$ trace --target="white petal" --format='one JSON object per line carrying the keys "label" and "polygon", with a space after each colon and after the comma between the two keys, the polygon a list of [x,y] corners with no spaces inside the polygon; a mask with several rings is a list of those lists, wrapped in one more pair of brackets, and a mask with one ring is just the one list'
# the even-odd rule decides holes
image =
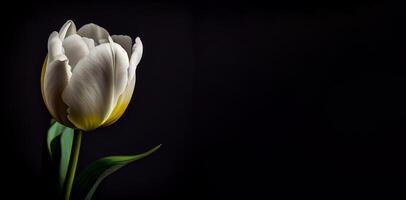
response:
{"label": "white petal", "polygon": [[83,26],[79,29],[77,33],[81,36],[84,37],[91,38],[98,44],[108,42],[109,33],[103,28],[95,24],[91,23]]}
{"label": "white petal", "polygon": [[48,63],[49,63],[55,60],[56,57],[61,57],[59,56],[64,55],[64,50],[63,48],[61,39],[59,38],[59,34],[55,31],[50,34],[48,41]]}
{"label": "white petal", "polygon": [[95,47],[95,43],[93,39],[85,37],[82,37],[83,41],[85,42],[88,47],[89,51],[90,51]]}
{"label": "white petal", "polygon": [[119,119],[124,113],[128,106],[133,94],[135,86],[136,77],[134,76],[135,77],[131,80],[129,82],[125,90],[121,95],[118,100],[116,105],[113,111],[103,125],[103,126],[107,126],[113,123]]}
{"label": "white petal", "polygon": [[59,32],[60,38],[62,40],[67,37],[73,34],[76,34],[76,27],[73,21],[72,20],[68,20],[61,28]]}
{"label": "white petal", "polygon": [[124,35],[112,35],[111,37],[115,43],[117,43],[123,47],[126,51],[129,57],[130,55],[131,57],[132,48],[131,50],[132,45],[132,41],[131,37]]}
{"label": "white petal", "polygon": [[67,106],[63,101],[61,97],[63,92],[65,88],[68,83],[71,76],[71,70],[67,59],[65,55],[61,55],[56,57],[54,61],[47,63],[44,79],[44,87],[43,89],[45,101],[48,109],[53,117],[54,117],[60,121],[65,124],[70,124],[67,118]]}
{"label": "white petal", "polygon": [[133,80],[131,79],[135,76],[135,72],[136,68],[140,61],[142,57],[143,51],[143,45],[139,37],[137,37],[135,41],[135,43],[132,50],[133,51],[130,60],[129,75],[129,80]]}
{"label": "white petal", "polygon": [[95,47],[87,56],[79,61],[73,71],[71,79],[62,96],[65,103],[69,106],[68,113],[69,120],[78,128],[84,130],[91,130],[96,128],[103,124],[107,119],[116,104],[118,98],[125,89],[127,84],[128,71],[129,62],[125,51],[120,45],[113,43],[106,43]]}
{"label": "white petal", "polygon": [[79,35],[75,34],[73,34],[68,37],[67,36],[63,42],[63,46],[65,51],[65,55],[67,56],[69,60],[69,64],[74,68],[78,61],[84,57],[89,53],[89,49],[87,45]]}

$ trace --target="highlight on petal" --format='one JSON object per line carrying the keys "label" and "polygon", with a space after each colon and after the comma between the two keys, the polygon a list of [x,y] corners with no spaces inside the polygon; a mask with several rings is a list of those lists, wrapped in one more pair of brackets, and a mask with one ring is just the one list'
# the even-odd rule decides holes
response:
{"label": "highlight on petal", "polygon": [[55,58],[59,57],[63,55],[64,55],[64,50],[62,45],[62,41],[59,37],[59,34],[55,31],[53,32],[52,32],[48,39],[48,63],[49,63],[55,60]]}
{"label": "highlight on petal", "polygon": [[93,39],[85,37],[82,37],[83,41],[85,42],[88,47],[89,51],[90,51],[95,47],[95,43]]}
{"label": "highlight on petal", "polygon": [[111,37],[115,43],[117,43],[123,47],[126,51],[129,57],[131,56],[132,50],[132,41],[131,37],[130,37],[126,35],[112,35]]}
{"label": "highlight on petal", "polygon": [[76,34],[74,34],[65,38],[65,39],[62,44],[64,48],[65,52],[65,55],[68,57],[70,66],[74,67],[77,63],[78,61],[84,57],[89,53],[89,49],[88,46],[80,36]]}
{"label": "highlight on petal", "polygon": [[140,61],[142,57],[143,51],[143,45],[140,38],[138,37],[137,37],[133,46],[132,53],[130,60],[129,75],[129,80],[133,80],[131,79],[135,76],[135,72],[136,68]]}
{"label": "highlight on petal", "polygon": [[76,27],[73,21],[72,20],[68,20],[61,28],[59,32],[60,39],[63,40],[67,37],[73,34],[76,34]]}
{"label": "highlight on petal", "polygon": [[92,38],[96,44],[104,43],[108,42],[109,32],[108,34],[107,30],[95,24],[91,23],[83,26],[79,29],[77,33],[81,36],[83,37]]}
{"label": "highlight on petal", "polygon": [[102,125],[107,119],[110,114],[113,110],[121,93],[126,89],[128,74],[129,61],[125,51],[120,45],[113,43],[106,43],[95,47],[88,55],[79,61],[73,71],[72,76],[67,86],[62,95],[63,100],[68,106],[68,119],[78,128],[86,131],[94,129]]}
{"label": "highlight on petal", "polygon": [[68,83],[71,76],[71,70],[66,56],[62,55],[56,57],[54,61],[47,63],[44,67],[43,90],[43,94],[45,103],[49,111],[53,117],[62,123],[69,126],[71,124],[67,118],[67,111],[66,113],[67,108],[66,104],[62,100],[61,96],[65,88]]}
{"label": "highlight on petal", "polygon": [[106,121],[103,125],[103,126],[107,126],[112,124],[115,122],[123,115],[127,108],[132,97],[134,91],[136,79],[135,75],[132,80],[130,80],[125,91],[123,93],[119,98],[115,107]]}

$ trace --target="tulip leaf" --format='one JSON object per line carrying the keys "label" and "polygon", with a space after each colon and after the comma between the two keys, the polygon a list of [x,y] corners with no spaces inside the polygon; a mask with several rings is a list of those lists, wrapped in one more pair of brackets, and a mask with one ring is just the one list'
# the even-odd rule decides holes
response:
{"label": "tulip leaf", "polygon": [[52,162],[54,167],[58,170],[58,176],[59,188],[62,189],[66,176],[69,164],[73,139],[73,135],[74,130],[70,128],[65,126],[54,120],[51,121],[51,126],[48,131],[47,140],[48,151]]}
{"label": "tulip leaf", "polygon": [[95,191],[104,178],[130,163],[148,156],[160,148],[161,145],[159,145],[144,153],[136,155],[130,156],[110,156],[99,159],[94,162],[88,166],[75,178],[75,182],[73,190],[74,199],[79,199],[90,200],[92,197]]}
{"label": "tulip leaf", "polygon": [[53,120],[51,122],[51,125],[48,131],[47,137],[47,141],[48,151],[51,159],[54,163],[56,159],[57,160],[59,152],[60,152],[58,146],[59,140],[58,140],[65,128],[63,125]]}
{"label": "tulip leaf", "polygon": [[73,142],[74,130],[70,128],[66,127],[64,131],[61,136],[60,140],[61,146],[61,155],[59,169],[59,182],[62,187],[68,171],[68,170],[71,154],[72,144]]}

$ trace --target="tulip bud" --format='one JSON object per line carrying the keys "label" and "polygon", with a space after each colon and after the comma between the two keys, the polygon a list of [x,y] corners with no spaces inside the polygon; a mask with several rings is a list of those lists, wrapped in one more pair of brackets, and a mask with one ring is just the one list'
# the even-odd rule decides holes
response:
{"label": "tulip bud", "polygon": [[69,20],[64,24],[59,32],[54,31],[50,35],[48,41],[48,54],[43,66],[41,77],[41,89],[44,101],[51,115],[59,122],[69,127],[86,131],[92,130],[102,126],[106,126],[112,124],[122,116],[130,101],[134,90],[136,78],[135,71],[141,59],[143,51],[143,46],[141,40],[137,37],[133,46],[132,40],[129,36],[119,35],[111,35],[103,28],[94,24],[89,24],[82,26],[77,32],[74,22]]}

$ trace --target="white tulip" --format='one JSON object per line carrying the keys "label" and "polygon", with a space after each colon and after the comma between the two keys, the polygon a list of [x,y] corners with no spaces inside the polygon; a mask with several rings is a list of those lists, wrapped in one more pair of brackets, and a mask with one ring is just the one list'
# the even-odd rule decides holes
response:
{"label": "white tulip", "polygon": [[143,51],[143,46],[141,40],[137,37],[132,47],[132,40],[129,36],[119,35],[111,35],[103,28],[94,24],[89,24],[82,26],[77,32],[74,22],[69,20],[62,27],[59,32],[52,32],[48,40],[48,54],[43,66],[41,78],[41,88],[43,97],[48,110],[55,119],[66,126],[86,131],[92,130],[101,126],[106,126],[112,124],[120,118],[126,109],[133,94],[136,79],[135,74],[136,68],[141,59]]}

